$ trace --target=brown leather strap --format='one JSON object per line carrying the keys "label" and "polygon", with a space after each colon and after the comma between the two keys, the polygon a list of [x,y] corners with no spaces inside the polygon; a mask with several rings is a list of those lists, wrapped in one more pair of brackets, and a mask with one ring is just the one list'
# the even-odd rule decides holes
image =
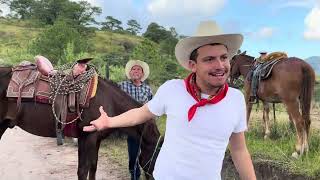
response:
{"label": "brown leather strap", "polygon": [[69,111],[72,112],[76,112],[76,93],[70,93],[68,96],[68,103]]}

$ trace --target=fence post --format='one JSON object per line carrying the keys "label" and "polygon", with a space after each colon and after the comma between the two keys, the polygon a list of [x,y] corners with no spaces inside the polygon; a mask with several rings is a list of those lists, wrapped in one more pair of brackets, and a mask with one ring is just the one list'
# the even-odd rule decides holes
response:
{"label": "fence post", "polygon": [[105,66],[106,78],[107,79],[109,79],[110,75],[109,73],[110,73],[109,63],[107,59]]}

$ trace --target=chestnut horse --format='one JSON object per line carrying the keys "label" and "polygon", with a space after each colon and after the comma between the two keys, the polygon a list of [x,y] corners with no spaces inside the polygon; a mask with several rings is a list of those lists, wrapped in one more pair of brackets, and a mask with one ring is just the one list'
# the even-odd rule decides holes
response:
{"label": "chestnut horse", "polygon": [[[272,70],[271,75],[268,79],[260,81],[257,93],[258,99],[262,101],[264,107],[263,118],[265,129],[265,139],[269,136],[270,132],[269,123],[269,103],[283,103],[286,107],[290,119],[293,123],[297,132],[297,139],[295,147],[295,151],[292,155],[295,157],[302,154],[309,149],[308,142],[309,131],[311,122],[310,119],[310,113],[311,101],[314,89],[315,81],[315,73],[312,67],[307,63],[301,59],[294,57],[281,59],[277,64],[275,64]],[[249,101],[251,90],[251,81],[249,81],[247,75],[252,66],[254,61],[254,57],[243,54],[235,55],[231,64],[231,71],[230,76],[232,81],[242,75],[245,77],[244,88],[247,107],[247,123],[249,122],[250,114],[252,109],[252,105]]]}
{"label": "chestnut horse", "polygon": [[[100,146],[101,140],[105,138],[115,130],[119,130],[137,139],[140,143],[141,152],[139,158],[141,167],[144,169],[147,179],[153,179],[152,174],[156,158],[160,149],[155,146],[163,141],[154,120],[150,120],[143,124],[137,126],[117,129],[109,129],[99,132],[87,133],[82,131],[83,126],[89,125],[90,121],[96,119],[100,116],[99,106],[103,106],[105,111],[111,116],[115,116],[133,108],[142,106],[124,92],[114,83],[99,77],[96,95],[91,99],[89,108],[84,109],[81,118],[83,119],[77,121],[77,127],[79,131],[78,144],[78,170],[77,172],[79,180],[86,180],[88,176],[90,180],[95,180],[98,158],[98,151]],[[52,113],[51,105],[39,103],[22,101],[20,110],[15,122],[17,126],[30,133],[35,135],[47,137],[56,137],[55,119]],[[4,116],[8,108],[8,100],[6,97],[6,92],[12,73],[11,67],[0,67],[0,138],[9,126],[9,120],[5,120]]]}

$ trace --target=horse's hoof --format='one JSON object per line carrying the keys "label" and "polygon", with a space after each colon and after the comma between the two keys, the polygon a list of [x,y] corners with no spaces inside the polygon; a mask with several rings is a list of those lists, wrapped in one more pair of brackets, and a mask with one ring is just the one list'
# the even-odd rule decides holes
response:
{"label": "horse's hoof", "polygon": [[59,146],[64,144],[64,143],[63,139],[57,139],[57,145]]}
{"label": "horse's hoof", "polygon": [[59,146],[64,144],[64,141],[60,133],[58,134],[57,135],[57,145]]}
{"label": "horse's hoof", "polygon": [[270,138],[270,134],[269,130],[266,134],[265,132],[264,139],[265,140],[266,140]]}
{"label": "horse's hoof", "polygon": [[76,138],[72,138],[72,139],[74,146],[78,146],[78,139]]}
{"label": "horse's hoof", "polygon": [[296,159],[300,158],[299,157],[299,154],[297,152],[293,152],[295,153],[292,153],[292,157]]}

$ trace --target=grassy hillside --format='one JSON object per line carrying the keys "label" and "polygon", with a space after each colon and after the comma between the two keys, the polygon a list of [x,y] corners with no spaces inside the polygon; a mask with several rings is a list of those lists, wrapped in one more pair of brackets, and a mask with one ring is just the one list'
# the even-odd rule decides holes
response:
{"label": "grassy hillside", "polygon": [[[37,35],[43,31],[43,28],[35,28],[31,27],[32,24],[28,22],[7,20],[5,19],[0,19],[0,59],[5,59],[9,57],[16,56],[19,54],[25,54],[29,46],[32,42],[37,36]],[[90,40],[91,44],[95,47],[91,48],[95,51],[88,54],[100,54],[117,51],[118,52],[124,52],[124,46],[134,46],[138,44],[142,39],[141,37],[124,34],[119,34],[110,32],[102,31],[97,31],[94,36]],[[23,58],[29,58],[27,57],[20,57]]]}
{"label": "grassy hillside", "polygon": [[115,33],[103,31],[97,31],[95,35],[92,39],[95,49],[97,53],[103,53],[112,51],[117,50],[124,50],[123,44],[126,43],[130,43],[133,45],[135,45],[139,43],[142,39],[141,37]]}
{"label": "grassy hillside", "polygon": [[26,49],[31,40],[35,38],[36,37],[38,33],[42,31],[42,29],[38,28],[34,28],[28,27],[27,23],[23,22],[15,21],[14,22],[5,20],[6,19],[0,19],[0,58],[3,58],[9,56],[12,52],[13,51]]}

